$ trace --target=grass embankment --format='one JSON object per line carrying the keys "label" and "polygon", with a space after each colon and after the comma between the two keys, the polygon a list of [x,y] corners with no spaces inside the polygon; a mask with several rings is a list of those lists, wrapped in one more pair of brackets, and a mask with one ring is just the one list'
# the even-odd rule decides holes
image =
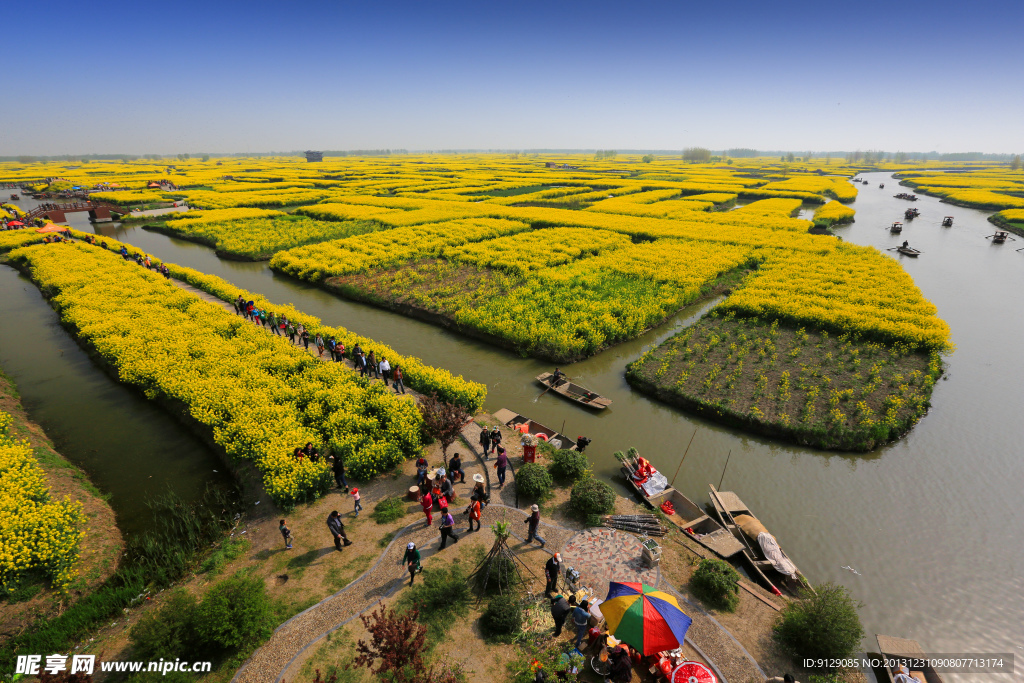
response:
{"label": "grass embankment", "polygon": [[1006,230],[1018,235],[1024,236],[1024,209],[1008,209],[992,215],[988,217],[988,221],[992,223],[1001,229]]}
{"label": "grass embankment", "polygon": [[738,428],[825,449],[866,451],[899,437],[911,429],[928,408],[932,388],[942,372],[942,362],[938,352],[924,353],[898,343],[889,346],[857,340],[848,334],[836,336],[824,331],[806,331],[759,320],[712,313],[627,366],[627,379],[632,386],[665,401]]}
{"label": "grass embankment", "polygon": [[[38,621],[52,617],[95,590],[115,572],[123,545],[113,511],[101,492],[90,482],[85,473],[58,453],[42,428],[29,419],[22,406],[14,383],[0,371],[0,413],[10,415],[11,421],[7,426],[7,435],[17,441],[27,441],[38,465],[44,472],[50,500],[70,500],[80,503],[85,533],[78,545],[79,558],[72,571],[76,572],[65,593],[54,589],[36,572],[20,576],[16,583],[8,586],[9,592],[0,591],[0,604],[3,617],[0,621],[0,642]],[[4,513],[17,517],[18,511],[8,510]]]}

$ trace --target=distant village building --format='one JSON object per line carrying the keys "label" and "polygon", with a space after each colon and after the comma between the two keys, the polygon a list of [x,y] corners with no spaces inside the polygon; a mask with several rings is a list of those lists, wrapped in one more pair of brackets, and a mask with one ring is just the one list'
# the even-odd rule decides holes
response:
{"label": "distant village building", "polygon": [[323,159],[323,152],[319,151],[306,151],[305,155],[307,162],[321,162]]}

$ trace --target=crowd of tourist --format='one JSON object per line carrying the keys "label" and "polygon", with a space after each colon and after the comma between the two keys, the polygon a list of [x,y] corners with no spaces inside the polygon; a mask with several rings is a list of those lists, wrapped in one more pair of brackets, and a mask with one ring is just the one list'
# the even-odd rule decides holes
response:
{"label": "crowd of tourist", "polygon": [[253,300],[246,301],[240,294],[232,303],[237,314],[279,336],[287,337],[291,343],[309,350],[311,341],[318,357],[323,358],[326,352],[331,361],[342,362],[349,358],[361,376],[373,379],[381,379],[397,393],[405,394],[404,375],[400,366],[392,367],[387,358],[382,356],[378,360],[373,349],[366,353],[358,343],[349,351],[343,343],[330,336],[326,339],[319,333],[311,334],[301,322],[289,320],[287,316],[279,315],[273,311],[257,307]]}

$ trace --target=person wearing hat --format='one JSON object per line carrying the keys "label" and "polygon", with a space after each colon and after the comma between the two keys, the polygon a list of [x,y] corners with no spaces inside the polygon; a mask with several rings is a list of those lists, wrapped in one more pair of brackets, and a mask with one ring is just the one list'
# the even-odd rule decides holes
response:
{"label": "person wearing hat", "polygon": [[469,516],[469,528],[467,529],[467,533],[472,532],[474,520],[476,521],[476,530],[479,531],[481,526],[481,503],[479,499],[473,497],[469,506],[467,507],[466,512]]}
{"label": "person wearing hat", "polygon": [[462,463],[460,453],[455,453],[449,463],[448,471],[452,484],[456,483],[456,478],[459,477],[459,483],[465,483],[465,473],[462,468]]}
{"label": "person wearing hat", "polygon": [[354,513],[357,517],[362,509],[362,506],[360,500],[360,493],[358,488],[352,488],[351,493],[354,500]]}
{"label": "person wearing hat", "polygon": [[545,593],[549,594],[557,590],[557,583],[560,572],[562,558],[560,553],[555,553],[552,557],[548,559],[545,565],[545,572],[546,582]]}
{"label": "person wearing hat", "polygon": [[565,622],[572,609],[565,597],[559,594],[551,598],[551,612],[555,625],[554,637],[560,636]]}
{"label": "person wearing hat", "polygon": [[407,548],[401,562],[407,566],[410,577],[410,584],[412,586],[415,574],[422,571],[421,562],[421,555],[414,542],[408,543]]}
{"label": "person wearing hat", "polygon": [[609,654],[609,676],[606,680],[613,681],[616,683],[628,683],[632,678],[632,663],[629,654],[623,646],[615,638],[609,638],[609,644],[615,643]]}
{"label": "person wearing hat", "polygon": [[470,497],[471,499],[480,501],[483,506],[486,506],[489,501],[489,497],[486,491],[485,478],[483,474],[477,473],[473,475],[474,487]]}
{"label": "person wearing hat", "polygon": [[490,439],[492,450],[492,452],[496,452],[501,444],[502,439],[502,435],[499,428],[496,424],[492,429],[490,433]]}
{"label": "person wearing hat", "polygon": [[526,545],[530,543],[535,539],[540,542],[540,547],[544,548],[546,541],[537,534],[540,520],[539,506],[535,504],[531,506],[532,514],[525,521],[528,525],[528,535],[525,541]]}

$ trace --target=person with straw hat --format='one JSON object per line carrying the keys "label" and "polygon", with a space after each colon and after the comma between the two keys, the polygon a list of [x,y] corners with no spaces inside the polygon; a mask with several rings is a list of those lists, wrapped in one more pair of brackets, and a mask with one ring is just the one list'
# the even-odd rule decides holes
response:
{"label": "person with straw hat", "polygon": [[483,507],[487,505],[489,497],[486,491],[484,474],[477,473],[472,476],[475,483],[473,490],[470,496],[471,500],[479,500]]}

